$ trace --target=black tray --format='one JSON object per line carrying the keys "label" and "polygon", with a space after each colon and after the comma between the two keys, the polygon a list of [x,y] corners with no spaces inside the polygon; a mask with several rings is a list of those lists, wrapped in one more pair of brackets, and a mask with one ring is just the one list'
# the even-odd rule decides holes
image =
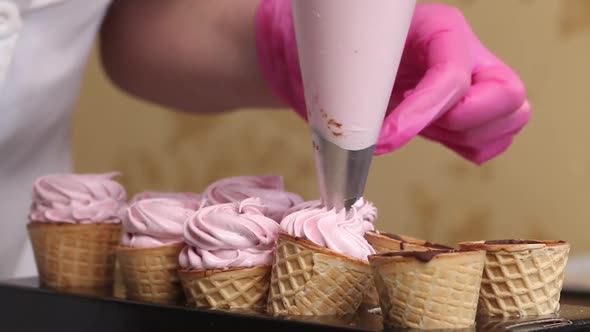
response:
{"label": "black tray", "polygon": [[[212,331],[230,331],[234,332],[249,331],[268,331],[279,332],[302,331],[396,331],[396,329],[383,329],[381,315],[362,311],[355,315],[343,317],[295,317],[275,318],[264,314],[221,310],[198,309],[171,305],[156,305],[107,296],[102,297],[59,292],[40,288],[36,279],[29,278],[0,282],[0,332],[23,331],[54,331],[65,332],[72,331],[91,332],[178,331],[189,332]],[[531,318],[515,319],[507,321],[478,317],[476,326],[462,331],[590,331],[590,307],[563,304],[559,313],[555,315]]]}

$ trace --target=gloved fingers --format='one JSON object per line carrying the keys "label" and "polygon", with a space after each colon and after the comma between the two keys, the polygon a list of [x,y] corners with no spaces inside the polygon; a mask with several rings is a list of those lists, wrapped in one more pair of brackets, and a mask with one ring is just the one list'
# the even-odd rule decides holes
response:
{"label": "gloved fingers", "polygon": [[442,143],[443,145],[452,150],[464,158],[479,165],[480,165],[504,152],[509,148],[513,141],[515,135],[508,135],[508,136],[501,138],[490,144],[478,148],[464,147],[446,143]]}
{"label": "gloved fingers", "polygon": [[429,127],[423,131],[422,135],[432,140],[450,144],[457,146],[475,148],[488,145],[509,135],[514,135],[522,129],[530,119],[531,113],[530,103],[526,100],[517,110],[500,118],[484,124],[478,127],[469,129],[465,131],[458,131],[450,130],[436,126]]}
{"label": "gloved fingers", "polygon": [[524,85],[518,76],[510,68],[500,63],[494,66],[488,66],[482,67],[475,72],[472,79],[473,84],[463,99],[456,105],[436,121],[436,126],[455,131],[465,131],[471,128],[479,127],[494,120],[505,116],[513,112],[523,104],[526,98],[526,93]]}
{"label": "gloved fingers", "polygon": [[421,41],[425,46],[424,52],[427,57],[428,68],[424,76],[413,90],[405,93],[402,101],[393,111],[386,115],[380,135],[376,151],[377,154],[392,151],[403,145],[463,98],[471,84],[471,61],[469,57],[470,52],[463,41],[464,36],[460,30],[450,29],[443,29],[428,36],[428,40]]}

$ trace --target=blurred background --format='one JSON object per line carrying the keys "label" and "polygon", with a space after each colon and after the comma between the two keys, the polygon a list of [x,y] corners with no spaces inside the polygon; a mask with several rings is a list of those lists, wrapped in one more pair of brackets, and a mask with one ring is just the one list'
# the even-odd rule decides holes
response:
{"label": "blurred background", "polygon": [[[417,138],[397,152],[374,158],[365,196],[379,208],[378,228],[450,244],[468,240],[499,238],[533,238],[562,239],[571,242],[573,253],[590,252],[589,230],[590,226],[590,133],[588,129],[590,92],[587,80],[590,75],[590,0],[516,0],[510,1],[456,0],[440,1],[460,7],[483,42],[517,71],[526,84],[533,109],[533,119],[506,153],[481,167],[467,162],[439,145]],[[202,191],[207,184],[221,177],[272,173],[283,175],[288,190],[297,192],[307,199],[317,199],[318,195],[310,137],[305,123],[288,109],[274,111],[247,109],[225,114],[203,115],[179,114],[129,97],[114,88],[105,78],[95,52],[89,63],[80,101],[76,111],[74,133],[76,170],[80,172],[104,172],[119,169],[123,174],[121,180],[131,195],[142,190]]]}

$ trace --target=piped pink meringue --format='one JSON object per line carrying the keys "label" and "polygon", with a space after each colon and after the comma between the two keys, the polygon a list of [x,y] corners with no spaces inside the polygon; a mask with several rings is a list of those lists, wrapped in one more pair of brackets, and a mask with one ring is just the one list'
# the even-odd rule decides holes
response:
{"label": "piped pink meringue", "polygon": [[[374,224],[376,220],[378,215],[377,208],[369,201],[361,197],[352,205],[357,211],[358,214],[364,222],[363,224],[365,232],[367,231],[371,231],[375,229]],[[310,208],[322,208],[325,206],[319,198],[318,200],[314,200],[306,201],[294,206],[286,211],[285,212],[282,217],[281,220],[290,214],[297,211]]]}
{"label": "piped pink meringue", "polygon": [[304,201],[298,194],[285,191],[284,182],[282,176],[270,175],[256,175],[254,176],[239,176],[224,178],[217,181],[209,185],[203,192],[203,198],[211,205],[240,201],[252,197],[259,197],[267,210],[267,216],[280,223],[281,218],[286,210]]}
{"label": "piped pink meringue", "polygon": [[130,200],[130,204],[136,203],[138,201],[147,199],[160,198],[167,198],[176,200],[184,203],[186,207],[191,209],[196,210],[200,207],[202,196],[201,194],[190,192],[174,192],[152,191],[145,191],[137,194]]}
{"label": "piped pink meringue", "polygon": [[343,254],[358,258],[364,260],[368,260],[367,256],[376,253],[364,237],[365,229],[365,222],[359,214],[358,210],[353,206],[348,213],[343,209],[338,212],[334,209],[329,210],[322,206],[313,205],[294,212],[286,216],[280,223],[281,230],[293,236],[300,237]]}
{"label": "piped pink meringue", "polygon": [[354,203],[352,207],[358,211],[358,215],[361,217],[364,222],[364,228],[365,232],[367,231],[371,231],[375,230],[374,224],[378,216],[378,211],[376,207],[369,201],[361,197]]}
{"label": "piped pink meringue", "polygon": [[111,223],[119,223],[124,215],[127,197],[125,188],[113,178],[121,174],[117,172],[89,174],[49,174],[38,178],[35,182],[33,189],[31,210],[29,217],[31,221],[40,222],[83,223],[96,223],[100,222]]}
{"label": "piped pink meringue", "polygon": [[127,216],[123,221],[123,225],[124,235],[122,241],[123,245],[131,247],[153,247],[183,242],[183,237],[184,225],[190,216],[195,213],[195,210],[186,207],[186,203],[181,200],[166,198],[153,198],[140,200],[134,203],[127,208]]}
{"label": "piped pink meringue", "polygon": [[220,269],[238,267],[250,267],[260,265],[271,265],[275,243],[279,232],[279,225],[272,219],[265,216],[266,212],[261,199],[255,197],[236,202],[219,204],[203,207],[190,217],[185,226],[184,239],[187,245],[181,252],[179,258],[180,266],[185,269]]}

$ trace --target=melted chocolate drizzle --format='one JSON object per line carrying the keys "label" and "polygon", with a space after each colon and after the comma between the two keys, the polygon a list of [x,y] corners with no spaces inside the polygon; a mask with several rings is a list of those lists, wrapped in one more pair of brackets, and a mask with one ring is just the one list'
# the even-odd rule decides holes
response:
{"label": "melted chocolate drizzle", "polygon": [[[435,243],[429,241],[425,241],[423,244],[416,243],[412,243],[412,244],[419,245],[429,248],[447,250],[451,250],[455,248],[441,244]],[[379,234],[392,239],[397,240],[401,242],[401,246],[400,246],[403,251],[404,248],[404,243],[411,243],[400,236],[396,234],[388,233],[379,233]]]}
{"label": "melted chocolate drizzle", "polygon": [[543,244],[544,242],[533,240],[524,240],[510,239],[507,239],[503,240],[488,240],[483,243],[486,244],[492,244],[490,245],[498,244],[496,245],[505,244]]}
{"label": "melted chocolate drizzle", "polygon": [[427,241],[426,241],[424,245],[426,247],[437,249],[452,250],[455,248],[448,246],[441,244],[431,242]]}
{"label": "melted chocolate drizzle", "polygon": [[379,255],[386,257],[392,257],[396,256],[401,257],[413,257],[425,263],[431,261],[436,255],[447,253],[455,252],[458,250],[432,250],[430,251],[404,251],[384,253]]}
{"label": "melted chocolate drizzle", "polygon": [[388,233],[379,233],[379,234],[392,239],[400,241],[403,243],[406,242],[403,238],[396,234]]}

